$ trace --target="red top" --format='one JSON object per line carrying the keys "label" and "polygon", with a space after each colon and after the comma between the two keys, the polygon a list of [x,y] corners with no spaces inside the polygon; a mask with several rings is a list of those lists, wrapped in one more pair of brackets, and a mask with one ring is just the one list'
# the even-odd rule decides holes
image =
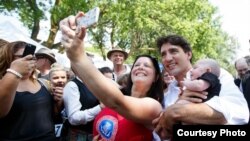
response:
{"label": "red top", "polygon": [[152,131],[148,129],[142,125],[126,119],[122,116],[120,115],[116,112],[108,108],[104,108],[96,117],[94,122],[94,126],[93,133],[95,137],[98,133],[101,136],[102,140],[107,141],[152,141],[153,137],[152,135]]}

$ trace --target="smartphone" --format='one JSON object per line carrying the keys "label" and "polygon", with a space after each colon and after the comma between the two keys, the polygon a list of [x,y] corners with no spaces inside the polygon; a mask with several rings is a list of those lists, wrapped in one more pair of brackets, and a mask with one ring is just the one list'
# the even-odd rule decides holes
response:
{"label": "smartphone", "polygon": [[87,28],[88,28],[97,24],[99,17],[100,11],[99,7],[96,7],[90,10],[86,13],[85,14],[84,16],[78,19],[77,20],[77,25],[79,26],[83,26]]}
{"label": "smartphone", "polygon": [[36,48],[36,46],[31,44],[27,44],[25,47],[24,51],[22,56],[24,57],[31,54],[32,55],[34,55]]}

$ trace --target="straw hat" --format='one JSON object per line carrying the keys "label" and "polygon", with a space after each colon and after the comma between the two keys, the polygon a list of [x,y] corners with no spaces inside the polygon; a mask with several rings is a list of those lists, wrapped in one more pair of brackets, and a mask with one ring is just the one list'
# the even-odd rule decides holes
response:
{"label": "straw hat", "polygon": [[52,64],[56,62],[55,55],[50,49],[46,48],[42,48],[38,50],[35,54],[36,58],[37,57],[41,56],[47,58],[51,61]]}
{"label": "straw hat", "polygon": [[112,54],[112,53],[116,52],[120,52],[124,54],[124,59],[125,61],[128,57],[128,53],[123,50],[119,47],[116,47],[114,48],[107,53],[107,56],[109,60],[111,56]]}

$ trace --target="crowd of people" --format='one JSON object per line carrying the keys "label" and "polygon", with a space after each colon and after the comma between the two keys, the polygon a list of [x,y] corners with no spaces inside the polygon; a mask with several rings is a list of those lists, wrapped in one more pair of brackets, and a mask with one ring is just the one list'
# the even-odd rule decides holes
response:
{"label": "crowd of people", "polygon": [[115,47],[107,53],[107,58],[113,62],[113,68],[105,67],[97,69],[83,47],[87,28],[76,26],[76,19],[85,15],[81,11],[75,16],[68,16],[60,22],[60,29],[62,33],[61,43],[65,49],[72,67],[68,70],[56,62],[55,55],[49,49],[45,48],[40,49],[33,55],[22,56],[23,52],[28,43],[21,41],[10,42],[0,39],[0,92],[0,140],[47,141],[98,141],[102,140],[109,141],[151,141],[172,140],[173,134],[173,128],[174,124],[239,125],[250,124],[249,120],[250,96],[249,92],[250,76],[250,57],[248,56],[236,60],[235,65],[239,78],[235,79],[231,74],[221,67],[216,60],[209,58],[199,60],[192,66],[192,49],[188,41],[180,35],[167,35],[158,38],[156,42],[164,69],[161,70],[157,59],[147,54],[141,54],[136,57],[131,67],[125,64],[125,60],[129,57],[128,53],[119,47]]}

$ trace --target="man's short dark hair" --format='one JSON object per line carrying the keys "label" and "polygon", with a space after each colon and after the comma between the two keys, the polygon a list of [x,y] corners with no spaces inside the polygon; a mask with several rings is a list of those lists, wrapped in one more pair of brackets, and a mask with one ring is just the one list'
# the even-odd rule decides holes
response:
{"label": "man's short dark hair", "polygon": [[181,36],[179,35],[167,35],[169,36],[164,36],[157,39],[157,45],[159,52],[160,52],[162,45],[165,44],[170,43],[168,44],[179,46],[183,49],[185,53],[188,52],[192,52],[192,50],[189,43],[187,42],[188,41]]}
{"label": "man's short dark hair", "polygon": [[102,74],[107,73],[113,73],[113,71],[108,67],[101,67],[103,68],[99,68],[99,70]]}

